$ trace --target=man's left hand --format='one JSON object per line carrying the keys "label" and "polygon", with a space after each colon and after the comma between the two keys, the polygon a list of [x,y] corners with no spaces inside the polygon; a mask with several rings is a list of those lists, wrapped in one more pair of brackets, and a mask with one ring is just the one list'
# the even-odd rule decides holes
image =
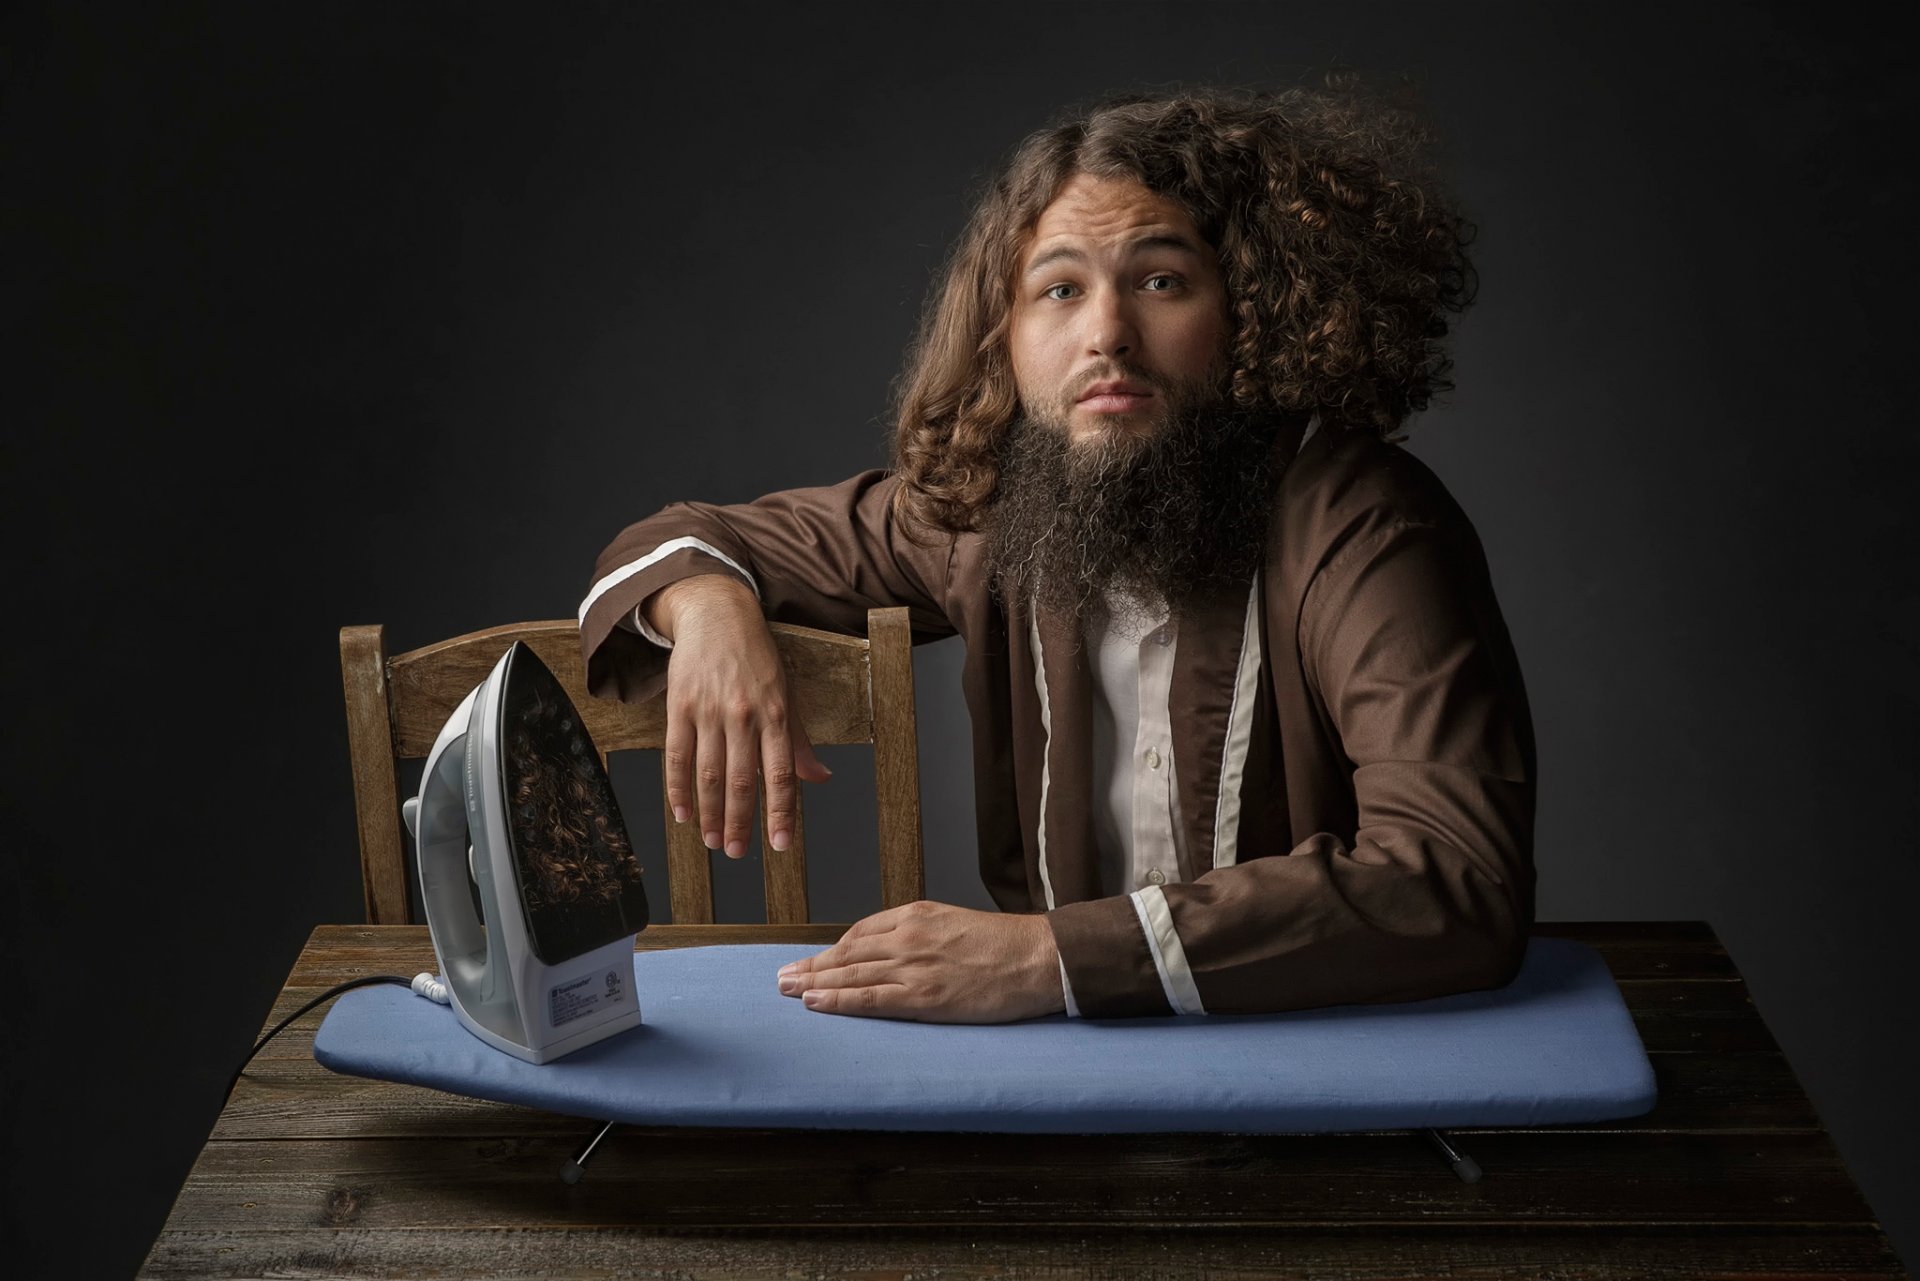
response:
{"label": "man's left hand", "polygon": [[827,1013],[949,1023],[1001,1023],[1046,1015],[1065,1009],[1058,955],[1051,928],[1044,916],[977,911],[924,900],[877,913],[854,924],[833,947],[781,969],[777,980],[784,995],[802,997],[808,1008]]}

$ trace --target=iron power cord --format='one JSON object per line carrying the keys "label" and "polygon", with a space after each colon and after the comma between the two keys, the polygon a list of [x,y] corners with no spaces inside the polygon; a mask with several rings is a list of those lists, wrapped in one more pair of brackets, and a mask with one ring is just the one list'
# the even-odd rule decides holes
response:
{"label": "iron power cord", "polygon": [[389,975],[379,975],[360,978],[336,985],[308,1002],[278,1023],[258,1041],[233,1074],[224,1097],[229,1098],[248,1064],[271,1039],[297,1019],[326,1001],[351,989],[382,983],[392,983],[415,990],[415,980]]}
{"label": "iron power cord", "polygon": [[[257,1042],[230,1079],[225,1098],[230,1097],[247,1065],[270,1040],[294,1021],[326,1001],[355,988],[385,983],[406,987],[417,995],[443,1005],[450,1004],[450,993],[444,980],[428,972],[421,972],[412,979],[389,975],[367,976],[336,985],[314,998],[279,1022]],[[586,1164],[600,1143],[614,1127],[615,1122],[605,1122],[584,1146],[562,1168],[561,1177],[569,1185],[577,1183],[583,1175]]]}

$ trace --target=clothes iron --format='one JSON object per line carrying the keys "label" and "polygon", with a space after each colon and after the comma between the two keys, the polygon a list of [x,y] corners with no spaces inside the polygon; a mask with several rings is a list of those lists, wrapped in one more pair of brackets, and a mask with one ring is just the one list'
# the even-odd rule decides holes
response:
{"label": "clothes iron", "polygon": [[637,863],[602,761],[564,688],[532,650],[517,640],[446,721],[426,760],[419,793],[402,807],[416,844],[418,875],[432,940],[450,1003],[462,1024],[481,1040],[526,1062],[545,1063],[639,1024],[643,1019],[633,987],[634,936],[647,925],[648,908]]}

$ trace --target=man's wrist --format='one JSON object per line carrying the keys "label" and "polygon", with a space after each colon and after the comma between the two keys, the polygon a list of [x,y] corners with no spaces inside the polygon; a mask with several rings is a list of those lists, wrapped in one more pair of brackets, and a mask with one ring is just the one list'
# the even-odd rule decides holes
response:
{"label": "man's wrist", "polygon": [[700,574],[677,580],[658,589],[640,604],[639,613],[648,625],[670,642],[676,639],[678,617],[685,608],[724,600],[729,592],[736,592],[744,600],[753,603],[757,613],[757,599],[746,585],[727,574]]}
{"label": "man's wrist", "polygon": [[1051,927],[1044,914],[1036,915],[1036,948],[1039,955],[1033,971],[1035,992],[1048,1003],[1043,1013],[1056,1013],[1068,1011],[1063,963]]}

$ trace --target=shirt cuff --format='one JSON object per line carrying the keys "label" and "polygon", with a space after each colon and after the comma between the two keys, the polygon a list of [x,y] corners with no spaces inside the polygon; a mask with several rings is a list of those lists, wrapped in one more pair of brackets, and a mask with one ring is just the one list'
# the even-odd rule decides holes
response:
{"label": "shirt cuff", "polygon": [[1060,972],[1065,1004],[1066,1015],[1070,1018],[1078,1018],[1080,1015],[1067,974],[1064,959],[1059,959]]}
{"label": "shirt cuff", "polygon": [[629,617],[632,629],[656,645],[669,650],[673,649],[673,641],[661,634],[647,623],[643,615],[641,605],[636,605]]}

